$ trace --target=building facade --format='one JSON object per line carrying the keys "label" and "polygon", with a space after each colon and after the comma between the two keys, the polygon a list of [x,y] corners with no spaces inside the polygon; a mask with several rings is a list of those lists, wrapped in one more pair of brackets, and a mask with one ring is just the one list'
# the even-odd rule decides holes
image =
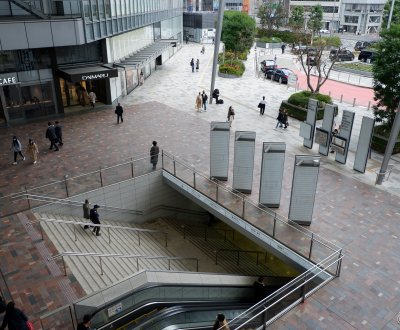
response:
{"label": "building facade", "polygon": [[19,0],[1,1],[0,8],[0,123],[22,122],[39,117],[47,117],[89,107],[89,94],[92,90],[96,96],[96,103],[108,104],[129,93],[138,85],[140,71],[147,77],[160,65],[171,57],[181,46],[183,34],[183,0],[100,0],[38,1],[32,2],[33,6]]}

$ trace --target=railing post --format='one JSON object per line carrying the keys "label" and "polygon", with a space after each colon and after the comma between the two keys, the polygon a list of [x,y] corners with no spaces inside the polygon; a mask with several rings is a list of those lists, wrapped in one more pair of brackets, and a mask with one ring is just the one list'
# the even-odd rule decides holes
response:
{"label": "railing post", "polygon": [[305,287],[306,283],[305,282],[305,277],[303,280],[303,285],[301,289],[301,303],[304,303],[305,299],[306,292]]}
{"label": "railing post", "polygon": [[102,174],[102,170],[101,165],[99,169],[99,173],[100,179],[101,187],[103,187],[103,181]]}
{"label": "railing post", "polygon": [[165,247],[168,247],[168,233],[165,233]]}
{"label": "railing post", "polygon": [[242,207],[242,217],[244,220],[245,216],[245,199],[243,196]]}
{"label": "railing post", "polygon": [[342,255],[342,248],[339,252],[339,258],[336,271],[336,277],[339,277],[340,275],[341,265],[342,259],[340,259]]}
{"label": "railing post", "polygon": [[62,256],[62,260],[64,269],[64,273],[66,277],[67,275],[66,264],[65,263],[64,256]]}
{"label": "railing post", "polygon": [[64,179],[66,194],[67,197],[69,197],[69,194],[67,182],[68,175],[64,175]]}
{"label": "railing post", "polygon": [[256,260],[256,264],[258,267],[259,263],[259,252],[255,253],[257,254]]}
{"label": "railing post", "polygon": [[161,161],[162,159],[162,167],[164,170],[164,154],[162,149]]}
{"label": "railing post", "polygon": [[218,251],[214,251],[216,256],[215,259],[215,264],[218,265],[217,260],[218,262]]}
{"label": "railing post", "polygon": [[75,325],[72,309],[70,304],[69,306],[69,310],[72,323],[72,324],[75,330]]}
{"label": "railing post", "polygon": [[107,228],[108,230],[109,244],[111,244],[111,239],[110,232],[110,228],[109,227]]}
{"label": "railing post", "polygon": [[224,230],[224,240],[226,243],[227,234],[227,230]]}
{"label": "railing post", "polygon": [[310,249],[308,259],[311,260],[312,251],[313,245],[313,237],[314,233],[311,234],[311,238]]}
{"label": "railing post", "polygon": [[196,188],[196,174],[197,173],[193,172],[193,186],[195,190]]}
{"label": "railing post", "polygon": [[217,183],[216,185],[216,201],[218,204],[219,197],[218,199],[219,191],[219,187]]}
{"label": "railing post", "polygon": [[100,268],[101,274],[99,275],[103,275],[102,261],[100,256],[99,258],[100,264]]}
{"label": "railing post", "polygon": [[238,249],[237,254],[237,265],[239,266],[240,252]]}
{"label": "railing post", "polygon": [[168,259],[168,270],[170,270],[170,261],[172,260]]}
{"label": "railing post", "polygon": [[137,269],[139,272],[139,257],[137,257]]}
{"label": "railing post", "polygon": [[41,237],[42,241],[44,239],[43,236],[43,229],[41,223],[41,221],[39,221],[39,224]]}
{"label": "railing post", "polygon": [[183,237],[185,241],[186,238],[186,227],[187,226],[183,225],[180,227],[183,228]]}
{"label": "railing post", "polygon": [[75,243],[77,240],[76,227],[77,226],[73,225],[74,231]]}
{"label": "railing post", "polygon": [[138,232],[138,245],[140,246],[141,245],[140,232],[139,230]]}
{"label": "railing post", "polygon": [[263,326],[262,330],[266,330],[266,323],[268,319],[267,316],[267,308],[264,313],[262,315],[262,322]]}
{"label": "railing post", "polygon": [[133,156],[131,159],[131,175],[133,179],[134,177],[134,169]]}
{"label": "railing post", "polygon": [[199,260],[200,259],[196,258],[196,272],[200,271],[199,270]]}
{"label": "railing post", "polygon": [[30,203],[28,192],[26,184],[25,186],[25,192],[27,200],[29,210],[31,208]]}
{"label": "railing post", "polygon": [[205,241],[207,241],[207,227],[205,227]]}
{"label": "railing post", "polygon": [[176,176],[176,163],[174,158],[173,162],[174,176]]}
{"label": "railing post", "polygon": [[273,237],[275,237],[276,222],[276,213],[274,213],[274,217],[273,232]]}

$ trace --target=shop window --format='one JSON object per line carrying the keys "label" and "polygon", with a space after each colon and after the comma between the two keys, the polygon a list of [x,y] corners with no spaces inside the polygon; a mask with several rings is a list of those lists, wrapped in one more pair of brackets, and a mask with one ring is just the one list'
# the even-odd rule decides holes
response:
{"label": "shop window", "polygon": [[5,52],[0,52],[0,72],[6,73],[9,72],[13,72],[17,71],[17,68],[15,54],[13,51],[3,51]]}

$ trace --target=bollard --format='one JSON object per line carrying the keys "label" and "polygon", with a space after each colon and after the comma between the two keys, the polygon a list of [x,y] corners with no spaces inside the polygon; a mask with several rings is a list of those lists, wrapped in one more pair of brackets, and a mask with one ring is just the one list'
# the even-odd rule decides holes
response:
{"label": "bollard", "polygon": [[331,91],[329,91],[329,96],[331,96]]}
{"label": "bollard", "polygon": [[367,111],[369,111],[369,109],[371,106],[371,101],[368,101],[368,104]]}
{"label": "bollard", "polygon": [[343,93],[340,98],[340,103],[342,103],[343,97]]}
{"label": "bollard", "polygon": [[353,101],[353,107],[355,107],[356,102],[356,98],[354,98]]}

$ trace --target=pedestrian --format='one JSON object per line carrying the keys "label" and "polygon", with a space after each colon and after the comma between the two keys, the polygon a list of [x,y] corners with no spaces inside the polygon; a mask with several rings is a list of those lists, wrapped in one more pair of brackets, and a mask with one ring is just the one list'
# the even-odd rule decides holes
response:
{"label": "pedestrian", "polygon": [[219,104],[219,96],[220,94],[219,89],[214,89],[213,94],[212,92],[212,97],[216,99],[216,104]]}
{"label": "pedestrian", "polygon": [[196,62],[196,72],[200,71],[199,70],[199,59],[197,59]]}
{"label": "pedestrian", "polygon": [[201,95],[202,97],[202,104],[204,111],[207,111],[207,103],[208,97],[204,90],[203,91]]}
{"label": "pedestrian", "polygon": [[141,71],[139,77],[139,84],[142,85],[144,84],[144,74],[142,70]]}
{"label": "pedestrian", "polygon": [[57,120],[56,122],[55,120],[55,132],[57,141],[59,146],[62,146],[63,145],[62,134],[62,127]]}
{"label": "pedestrian", "polygon": [[333,148],[332,147],[333,141],[338,134],[339,134],[339,131],[336,127],[332,132],[331,136],[330,145],[331,148],[330,153],[334,153],[335,152]]}
{"label": "pedestrian", "polygon": [[[90,220],[90,204],[88,199],[85,199],[85,203],[83,205],[83,215],[84,219],[89,220]],[[84,229],[88,229],[90,226],[85,224]]]}
{"label": "pedestrian", "polygon": [[78,324],[77,329],[78,330],[87,330],[91,329],[91,316],[89,314],[85,314],[83,317],[83,318],[82,322]]}
{"label": "pedestrian", "polygon": [[217,314],[217,317],[215,321],[213,326],[213,330],[219,330],[217,329],[224,330],[229,330],[229,325],[228,327],[227,322],[224,314]]}
{"label": "pedestrian", "polygon": [[89,95],[89,100],[92,108],[96,107],[95,106],[96,99],[97,97],[93,90],[89,93],[88,97]]}
{"label": "pedestrian", "polygon": [[263,96],[261,101],[259,102],[258,107],[260,110],[260,115],[264,115],[265,107],[266,103],[265,98],[265,96]]}
{"label": "pedestrian", "polygon": [[17,165],[17,155],[19,154],[22,158],[24,160],[26,159],[22,153],[22,146],[20,142],[16,136],[13,136],[13,138],[10,150],[12,150],[14,153],[14,160],[13,165]]}
{"label": "pedestrian", "polygon": [[55,151],[59,151],[59,149],[56,143],[57,139],[57,137],[55,131],[55,126],[50,122],[48,122],[48,128],[47,128],[45,137],[49,140],[51,144],[49,148],[49,150],[52,150],[54,145]]}
{"label": "pedestrian", "polygon": [[36,164],[37,162],[37,156],[39,152],[36,144],[33,140],[33,139],[30,138],[28,142],[28,147],[27,149],[29,154],[33,161],[33,164]]}
{"label": "pedestrian", "polygon": [[26,315],[19,309],[15,307],[15,303],[13,302],[9,302],[6,307],[6,309],[2,324],[0,328],[0,330],[4,330],[8,325],[8,330],[29,330],[28,324],[28,319]]}
{"label": "pedestrian", "polygon": [[[97,204],[95,205],[94,205],[93,209],[90,210],[90,219],[92,222],[92,223],[100,225],[100,217],[98,211],[96,211],[100,208]],[[96,235],[96,236],[100,236],[100,227],[98,226],[94,226],[93,233],[97,234]]]}
{"label": "pedestrian", "polygon": [[284,54],[286,46],[284,43],[281,45],[282,54]]}
{"label": "pedestrian", "polygon": [[205,52],[205,48],[203,44],[201,51],[202,54],[206,53]]}
{"label": "pedestrian", "polygon": [[284,110],[282,116],[282,122],[284,125],[284,129],[287,129],[288,125],[289,127],[288,118],[287,112],[288,111]]}
{"label": "pedestrian", "polygon": [[266,288],[265,289],[264,279],[263,277],[259,277],[254,283],[253,285],[254,287],[254,295],[256,299],[257,302],[265,298]]}
{"label": "pedestrian", "polygon": [[234,119],[235,114],[234,110],[232,106],[230,106],[228,110],[227,119],[227,120],[230,124],[230,126],[231,126]]}
{"label": "pedestrian", "polygon": [[115,110],[115,114],[117,114],[117,124],[119,124],[119,120],[121,119],[121,123],[123,123],[123,108],[120,104],[119,102],[118,105],[117,105]]}
{"label": "pedestrian", "polygon": [[189,35],[187,35],[185,36],[186,44],[188,44],[189,40]]}
{"label": "pedestrian", "polygon": [[195,66],[194,62],[194,58],[192,58],[190,62],[190,65],[192,69],[192,74],[194,71],[194,64]]}
{"label": "pedestrian", "polygon": [[152,146],[150,150],[150,161],[153,166],[153,168],[151,169],[155,170],[156,169],[157,161],[158,163],[159,148],[156,141],[153,141],[152,144]]}
{"label": "pedestrian", "polygon": [[283,127],[282,122],[283,111],[281,110],[279,110],[279,113],[277,118],[275,119],[277,119],[277,123],[275,128],[277,128],[279,124],[279,127]]}
{"label": "pedestrian", "polygon": [[195,105],[195,109],[196,107],[197,112],[201,112],[202,102],[202,96],[200,92],[199,93],[196,98]]}

